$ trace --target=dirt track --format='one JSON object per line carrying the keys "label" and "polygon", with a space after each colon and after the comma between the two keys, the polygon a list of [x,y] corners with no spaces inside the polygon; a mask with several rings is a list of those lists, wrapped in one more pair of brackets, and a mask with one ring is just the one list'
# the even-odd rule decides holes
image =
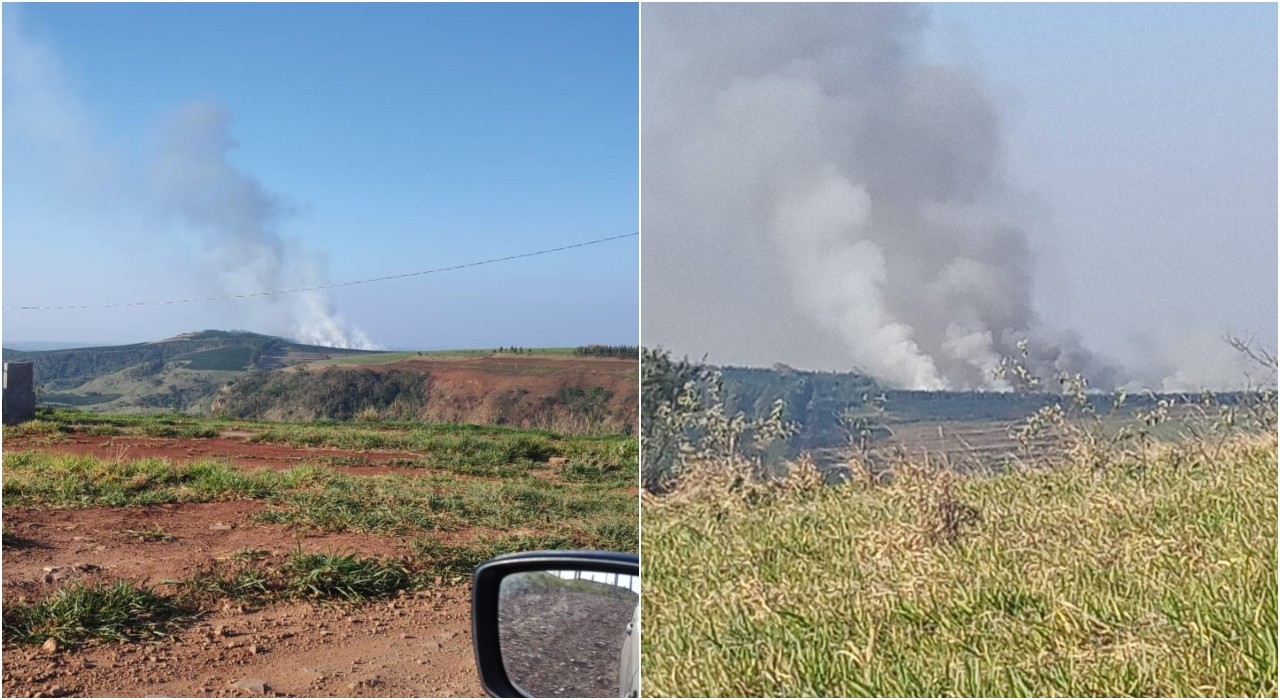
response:
{"label": "dirt track", "polygon": [[9,651],[4,654],[4,696],[11,697],[64,694],[88,697],[473,697],[483,694],[475,675],[469,633],[469,592],[463,587],[420,592],[412,597],[350,610],[298,604],[278,605],[263,610],[227,608],[200,621],[170,639],[156,644],[98,644],[50,656],[37,648]]}

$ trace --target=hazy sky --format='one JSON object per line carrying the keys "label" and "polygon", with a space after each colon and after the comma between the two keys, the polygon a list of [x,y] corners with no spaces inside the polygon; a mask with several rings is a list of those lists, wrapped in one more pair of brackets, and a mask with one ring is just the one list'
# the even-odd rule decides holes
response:
{"label": "hazy sky", "polygon": [[1084,371],[1097,385],[1134,383],[1159,387],[1225,386],[1241,381],[1241,369],[1220,339],[1226,333],[1253,335],[1272,348],[1276,338],[1277,141],[1276,8],[1270,4],[1061,4],[695,7],[646,4],[643,13],[643,336],[645,344],[725,364],[787,363],[813,369],[864,369],[903,387],[987,387],[990,364],[1025,336],[1044,349],[1042,368]]}
{"label": "hazy sky", "polygon": [[[634,5],[96,4],[4,5],[3,306],[158,300],[309,286],[431,269],[638,231],[637,9]],[[637,238],[553,255],[288,299],[105,310],[4,313],[4,340],[141,341],[207,328],[227,328],[410,348],[637,342]]]}

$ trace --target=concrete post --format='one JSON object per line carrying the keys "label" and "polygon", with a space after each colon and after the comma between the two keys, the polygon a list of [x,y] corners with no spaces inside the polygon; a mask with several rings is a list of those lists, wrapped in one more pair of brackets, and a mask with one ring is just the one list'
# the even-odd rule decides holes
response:
{"label": "concrete post", "polygon": [[3,366],[3,423],[7,425],[17,424],[33,419],[35,415],[35,397],[33,377],[33,362],[5,362]]}

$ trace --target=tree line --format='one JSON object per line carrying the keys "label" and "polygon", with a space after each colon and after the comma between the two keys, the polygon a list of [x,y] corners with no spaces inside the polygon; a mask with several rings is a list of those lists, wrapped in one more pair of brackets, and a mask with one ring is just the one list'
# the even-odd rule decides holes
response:
{"label": "tree line", "polygon": [[574,356],[581,356],[608,357],[621,358],[638,358],[640,349],[636,346],[620,345],[607,345],[592,344],[574,348]]}

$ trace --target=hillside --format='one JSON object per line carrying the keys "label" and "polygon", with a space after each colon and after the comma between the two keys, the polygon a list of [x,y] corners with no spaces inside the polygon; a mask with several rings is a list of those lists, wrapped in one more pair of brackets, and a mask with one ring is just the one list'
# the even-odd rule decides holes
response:
{"label": "hillside", "polygon": [[194,413],[207,413],[211,399],[222,385],[248,374],[252,370],[269,370],[302,363],[361,354],[369,352],[303,345],[280,338],[241,331],[209,330],[184,334],[164,340],[136,344],[40,351],[3,350],[3,361],[32,361],[40,404],[74,406],[96,411],[137,412],[152,410],[173,410]]}
{"label": "hillside", "polygon": [[[794,456],[798,451],[843,446],[847,443],[847,434],[841,423],[841,416],[862,417],[880,426],[910,426],[943,422],[974,424],[978,423],[1006,425],[1024,419],[1038,410],[1058,403],[1062,398],[1059,394],[1044,392],[1032,393],[964,391],[921,391],[881,389],[871,377],[857,373],[806,371],[775,364],[774,368],[717,367],[723,386],[723,400],[730,413],[741,412],[750,418],[765,418],[777,399],[786,403],[786,419],[799,425],[792,443]],[[1121,415],[1130,415],[1135,411],[1149,409],[1162,399],[1176,405],[1196,405],[1203,399],[1199,394],[1149,394],[1137,393],[1126,397]],[[1087,397],[1098,414],[1109,414],[1114,397],[1110,394],[1094,394]],[[1212,396],[1217,404],[1233,405],[1248,397],[1245,392],[1217,392]]]}
{"label": "hillside", "polygon": [[637,416],[638,369],[636,360],[556,354],[436,354],[390,353],[363,361],[319,362],[279,372],[256,372],[225,388],[213,402],[213,412],[227,417],[294,421],[367,419],[481,424],[548,429],[566,433],[607,432],[634,433]]}
{"label": "hillside", "polygon": [[636,360],[619,358],[635,348],[596,346],[577,348],[384,352],[359,351],[304,345],[275,337],[236,331],[200,331],[149,343],[43,351],[3,350],[5,361],[32,360],[40,405],[74,407],[97,412],[136,413],[171,411],[279,421],[378,419],[487,424],[552,429],[563,432],[634,432],[638,402]]}

